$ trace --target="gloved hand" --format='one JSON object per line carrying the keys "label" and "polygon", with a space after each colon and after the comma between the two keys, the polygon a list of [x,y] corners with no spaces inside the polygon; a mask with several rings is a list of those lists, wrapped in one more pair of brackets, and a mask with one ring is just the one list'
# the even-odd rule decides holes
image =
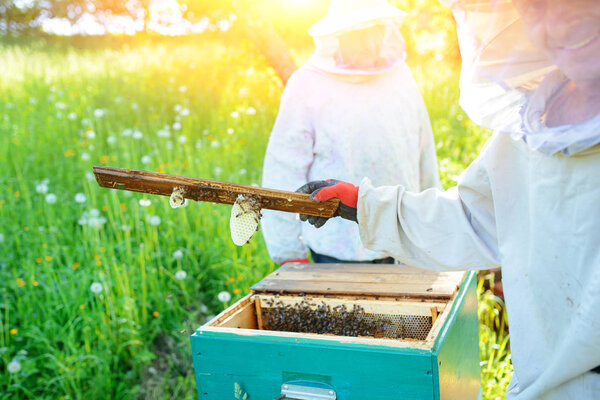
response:
{"label": "gloved hand", "polygon": [[280,266],[282,266],[287,263],[310,263],[310,261],[306,258],[304,258],[302,259],[288,260],[281,263]]}
{"label": "gloved hand", "polygon": [[[357,222],[357,204],[359,187],[347,182],[330,179],[323,181],[313,181],[306,184],[295,191],[297,192],[310,194],[311,201],[320,202],[333,198],[337,198],[341,201],[335,215],[352,221]],[[311,216],[300,214],[301,221],[307,221],[318,228],[324,225],[329,218],[325,217]]]}

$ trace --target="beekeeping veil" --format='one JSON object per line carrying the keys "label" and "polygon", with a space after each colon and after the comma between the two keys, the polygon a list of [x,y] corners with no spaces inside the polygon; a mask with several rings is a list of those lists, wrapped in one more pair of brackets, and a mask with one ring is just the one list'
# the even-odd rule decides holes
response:
{"label": "beekeeping veil", "polygon": [[[376,75],[391,69],[405,59],[405,42],[398,29],[406,13],[388,4],[387,0],[332,0],[327,15],[311,27],[308,32],[313,38],[316,46],[315,54],[307,62],[306,66],[322,72],[334,74],[340,76],[363,76]],[[353,41],[353,48],[359,50],[348,53],[342,51],[342,41],[349,39]],[[351,38],[343,36],[353,33]]]}
{"label": "beekeeping veil", "polygon": [[536,48],[528,39],[522,19],[510,0],[439,0],[452,9],[457,23],[457,32],[462,59],[462,67],[460,81],[460,105],[475,123],[492,130],[510,134],[517,139],[524,139],[531,148],[550,154],[561,152],[567,155],[581,151],[600,142],[600,118],[598,117],[584,123],[549,128],[543,122],[546,106],[556,92],[569,82],[541,49]]}

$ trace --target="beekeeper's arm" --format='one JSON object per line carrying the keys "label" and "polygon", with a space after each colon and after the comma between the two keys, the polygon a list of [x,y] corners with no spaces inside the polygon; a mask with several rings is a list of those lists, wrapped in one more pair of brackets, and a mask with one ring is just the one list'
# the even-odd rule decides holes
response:
{"label": "beekeeper's arm", "polygon": [[[419,267],[440,270],[484,269],[499,265],[494,208],[487,174],[480,162],[485,156],[485,148],[481,156],[463,173],[457,186],[444,192],[434,188],[419,193],[407,192],[403,186],[391,186],[373,187],[366,177],[358,188],[345,182],[331,181],[313,181],[303,186],[298,191],[311,194],[311,198],[316,201],[324,201],[330,198],[339,198],[345,206],[345,210],[339,209],[338,216],[348,219],[353,219],[347,209],[354,207],[363,245],[371,250],[384,252],[404,263]],[[301,217],[318,226],[326,222],[321,218]]]}
{"label": "beekeeper's arm", "polygon": [[[310,111],[306,103],[308,94],[298,75],[294,74],[290,79],[282,95],[279,111],[269,141],[264,161],[262,186],[270,188],[292,191],[307,182],[308,171],[313,161],[313,152],[314,134],[311,126]],[[272,259],[279,264],[292,260],[306,259],[308,255],[308,248],[301,242],[301,223],[297,218],[296,214],[267,210],[263,210],[263,217],[261,221],[262,231],[268,251]]]}

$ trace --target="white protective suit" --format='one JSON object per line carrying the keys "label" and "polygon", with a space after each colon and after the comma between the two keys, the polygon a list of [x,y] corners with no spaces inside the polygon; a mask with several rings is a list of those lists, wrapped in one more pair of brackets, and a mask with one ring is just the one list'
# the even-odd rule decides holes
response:
{"label": "white protective suit", "polygon": [[[315,38],[317,49],[310,61],[292,75],[283,93],[279,111],[269,142],[264,162],[262,186],[293,191],[309,181],[329,178],[333,178],[358,184],[363,176],[370,176],[377,185],[401,183],[411,190],[418,191],[431,187],[440,187],[434,143],[429,118],[417,86],[404,60],[404,42],[395,24],[387,24],[382,52],[385,58],[383,65],[373,70],[357,70],[336,64],[336,35],[329,35]],[[386,257],[382,253],[367,250],[361,244],[356,223],[337,218],[333,219],[320,229],[301,223],[294,214],[265,210],[261,225],[268,251],[276,263],[308,257],[308,247],[317,253],[349,261],[367,261]]]}
{"label": "white protective suit", "polygon": [[[515,371],[505,399],[513,400],[583,400],[600,399],[600,374],[588,372],[600,364],[600,144],[600,115],[580,124],[547,128],[542,119],[547,105],[565,84],[566,78],[555,67],[533,63],[534,69],[520,68],[519,74],[535,76],[535,82],[522,79],[518,85],[497,84],[504,76],[491,74],[474,76],[485,53],[485,43],[463,42],[462,102],[468,113],[499,125],[498,113],[504,113],[507,127],[495,126],[497,130],[480,155],[461,175],[457,186],[444,192],[432,188],[417,194],[402,186],[375,187],[367,178],[361,182],[357,209],[361,240],[367,248],[384,252],[410,265],[439,270],[485,269],[501,265],[510,330],[512,360]],[[460,25],[469,19],[468,9],[458,7],[454,1],[460,39],[478,30],[476,25]],[[510,2],[499,0],[492,2],[502,9],[510,6]],[[516,77],[505,65],[501,72]],[[496,109],[499,99],[510,102]],[[475,5],[478,0],[464,0],[467,5]],[[495,23],[482,24],[478,27],[488,29]],[[473,93],[481,95],[478,105]],[[488,58],[483,68],[493,65]],[[479,53],[469,46],[476,43]],[[494,36],[496,46],[500,36]]]}

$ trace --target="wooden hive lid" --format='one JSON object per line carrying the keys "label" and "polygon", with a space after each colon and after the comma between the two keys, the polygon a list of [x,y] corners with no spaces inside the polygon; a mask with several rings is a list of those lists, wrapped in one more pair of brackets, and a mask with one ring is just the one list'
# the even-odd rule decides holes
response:
{"label": "wooden hive lid", "polygon": [[323,295],[381,297],[435,299],[450,299],[456,291],[464,278],[466,272],[436,272],[407,266],[390,264],[310,264],[288,263],[267,276],[250,288],[257,293]]}

